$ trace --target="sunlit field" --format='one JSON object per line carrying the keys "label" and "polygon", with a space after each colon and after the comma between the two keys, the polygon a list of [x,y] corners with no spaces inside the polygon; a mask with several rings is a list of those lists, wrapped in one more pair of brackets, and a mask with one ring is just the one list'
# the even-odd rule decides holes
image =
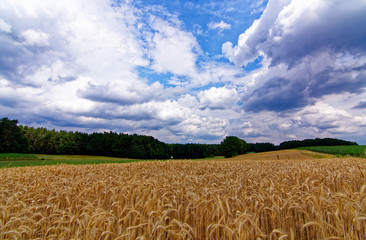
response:
{"label": "sunlit field", "polygon": [[167,161],[118,164],[84,165],[68,165],[10,168],[0,169],[0,239],[366,239],[366,159],[358,158],[315,158],[295,150],[287,150],[267,153],[243,155],[229,160],[225,159],[204,161]]}

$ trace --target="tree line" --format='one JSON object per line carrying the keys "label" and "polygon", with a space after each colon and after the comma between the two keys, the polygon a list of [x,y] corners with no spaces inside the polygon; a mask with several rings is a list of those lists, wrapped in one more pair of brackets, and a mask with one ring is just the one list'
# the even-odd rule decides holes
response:
{"label": "tree line", "polygon": [[352,145],[359,145],[355,142],[354,142],[333,138],[317,138],[313,139],[295,140],[285,141],[283,142],[278,145],[277,146],[272,143],[266,142],[268,143],[248,143],[248,152],[263,152],[280,150],[297,148],[301,147],[322,146],[331,146]]}
{"label": "tree line", "polygon": [[321,138],[317,138],[315,139],[295,140],[282,142],[279,146],[280,149],[289,149],[302,147],[321,146],[330,146],[349,145],[359,145],[355,142],[353,142],[339,139],[331,138],[327,138],[319,139]]}
{"label": "tree line", "polygon": [[221,144],[167,144],[149,136],[133,134],[116,133],[111,131],[102,133],[87,133],[50,130],[43,127],[35,128],[22,125],[18,126],[18,121],[5,118],[0,119],[0,153],[15,153],[54,154],[83,155],[94,155],[142,159],[166,159],[170,158],[191,159],[211,157],[221,155]]}
{"label": "tree line", "polygon": [[216,156],[220,156],[231,157],[249,152],[261,152],[300,147],[311,146],[353,145],[358,143],[348,141],[330,138],[318,139],[311,139],[286,141],[277,146],[271,143],[247,143],[243,140],[233,136],[228,136],[219,144],[167,144],[149,136],[133,134],[116,133],[111,131],[102,133],[87,133],[50,130],[43,127],[35,128],[26,126],[18,125],[18,120],[11,120],[3,117],[0,121],[0,153],[23,153],[46,154],[90,155],[108,156],[126,158],[149,159],[169,159],[167,158],[191,159],[204,158]]}

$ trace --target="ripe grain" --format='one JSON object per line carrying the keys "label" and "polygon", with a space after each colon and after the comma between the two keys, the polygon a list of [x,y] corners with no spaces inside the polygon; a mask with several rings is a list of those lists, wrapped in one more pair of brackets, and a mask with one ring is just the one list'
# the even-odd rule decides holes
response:
{"label": "ripe grain", "polygon": [[327,159],[314,159],[297,151],[289,151],[257,156],[248,155],[240,156],[231,160],[211,161],[183,161],[147,162],[123,164],[89,165],[69,165],[0,169],[0,239],[194,239],[366,239],[366,160],[358,158]]}

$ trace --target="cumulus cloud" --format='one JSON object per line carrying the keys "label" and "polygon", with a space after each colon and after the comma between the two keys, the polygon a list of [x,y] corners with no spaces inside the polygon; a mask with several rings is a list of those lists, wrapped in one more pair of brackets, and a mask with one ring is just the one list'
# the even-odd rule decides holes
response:
{"label": "cumulus cloud", "polygon": [[[127,1],[113,7],[106,1],[76,1],[67,0],[62,2],[34,0],[25,2],[18,0],[5,0],[0,5],[0,93],[0,112],[19,119],[24,123],[53,128],[84,129],[85,131],[110,130],[148,134],[152,134],[170,142],[194,141],[202,136],[213,141],[219,141],[227,128],[228,122],[227,118],[210,114],[210,110],[221,109],[222,112],[226,106],[233,105],[230,101],[237,101],[237,91],[232,88],[212,89],[202,93],[200,100],[195,94],[188,94],[190,88],[202,86],[229,78],[233,81],[239,70],[226,64],[202,63],[200,67],[196,62],[202,52],[193,34],[185,30],[182,23],[176,15],[167,13],[164,8],[148,9],[137,9]],[[158,74],[170,73],[172,87],[167,87],[165,82],[141,77],[139,67],[148,68]],[[172,84],[174,79],[183,79],[184,84]],[[220,94],[215,100],[212,94]]]}
{"label": "cumulus cloud", "polygon": [[199,47],[192,33],[183,31],[173,22],[164,21],[158,17],[151,17],[150,22],[151,26],[155,31],[150,40],[150,53],[153,59],[152,68],[159,73],[163,73],[170,72],[174,74],[192,76],[197,72],[196,65],[197,55],[197,51],[199,51]]}
{"label": "cumulus cloud", "polygon": [[[265,10],[260,18],[253,22],[252,26],[239,36],[237,44],[227,42],[222,45],[222,52],[229,60],[238,66],[245,66],[261,58],[261,66],[244,77],[240,95],[244,110],[251,112],[248,118],[249,126],[240,128],[240,124],[235,125],[240,129],[244,129],[243,137],[266,140],[265,133],[270,133],[268,140],[275,138],[274,142],[292,138],[303,139],[315,136],[322,137],[332,137],[364,134],[364,102],[362,98],[366,90],[366,46],[364,42],[366,31],[362,23],[366,21],[366,2],[356,0],[349,2],[339,1],[306,1],[294,0],[274,1],[270,0]],[[259,121],[250,121],[254,119]]]}
{"label": "cumulus cloud", "polygon": [[366,118],[362,112],[350,112],[347,108],[343,109],[339,107],[337,103],[327,103],[325,99],[302,108],[295,111],[285,112],[264,111],[253,113],[248,113],[244,119],[232,122],[229,133],[234,134],[244,139],[248,142],[271,142],[277,144],[290,139],[296,139],[300,140],[318,137],[318,138],[333,137],[346,139],[359,142],[359,144],[363,144],[364,140]]}
{"label": "cumulus cloud", "polygon": [[[303,107],[314,102],[314,100],[330,94],[349,93],[362,94],[366,86],[365,77],[366,72],[364,68],[365,60],[360,58],[356,61],[344,62],[341,64],[334,60],[334,55],[321,53],[308,58],[304,61],[294,67],[289,69],[287,65],[282,64],[272,67],[265,66],[256,73],[246,77],[247,81],[253,81],[252,85],[247,87],[246,93],[242,98],[246,110],[257,112],[262,110],[283,111]],[[338,55],[340,59],[343,56]]]}
{"label": "cumulus cloud", "polygon": [[85,2],[64,1],[62,4],[51,1],[46,2],[35,0],[25,2],[17,1],[5,1],[0,7],[1,16],[7,16],[6,21],[12,25],[12,34],[1,35],[0,40],[2,44],[0,60],[4,69],[1,73],[6,77],[15,81],[24,82],[27,76],[35,73],[39,68],[51,65],[56,61],[60,61],[71,67],[79,74],[89,75],[96,79],[102,79],[123,76],[125,72],[130,72],[137,65],[146,65],[147,61],[143,57],[143,51],[135,34],[137,30],[131,26],[137,18],[130,14],[131,9],[124,8],[112,9],[108,2],[101,1]]}
{"label": "cumulus cloud", "polygon": [[[225,43],[222,48],[225,56],[236,65],[210,56],[200,45],[204,36],[195,37],[176,13],[171,13],[163,7],[125,1],[110,5],[111,1],[81,1],[3,0],[0,5],[0,112],[6,116],[19,119],[22,123],[51,128],[87,131],[91,132],[108,130],[151,135],[168,142],[219,142],[226,134],[237,135],[249,141],[279,141],[297,137],[330,136],[334,134],[354,134],[365,126],[364,103],[366,68],[365,45],[360,40],[365,40],[365,31],[359,23],[364,22],[364,3],[354,0],[346,4],[340,1],[311,1],[307,2],[296,0],[270,1],[261,17],[240,36],[237,44]],[[248,10],[242,1],[207,2],[195,10],[202,11],[207,5],[207,13],[222,21],[209,23],[207,27],[220,32],[235,28],[227,22],[238,24],[229,14],[261,9],[267,2],[263,1]],[[242,67],[256,60],[263,59],[258,69],[246,73]],[[345,125],[350,122],[354,125],[351,129]],[[148,73],[144,75],[142,69],[147,69]]]}
{"label": "cumulus cloud", "polygon": [[[117,8],[111,7],[107,1],[64,1],[62,2],[33,0],[25,2],[24,1],[3,1],[0,5],[1,24],[0,39],[0,78],[3,78],[1,88],[2,96],[0,104],[3,108],[2,113],[15,114],[7,106],[17,106],[17,111],[22,113],[30,119],[36,119],[40,116],[45,119],[74,119],[76,126],[79,122],[92,124],[96,121],[85,120],[83,115],[106,102],[115,102],[121,104],[147,101],[155,97],[159,98],[160,87],[158,83],[149,84],[139,78],[135,67],[148,65],[138,35],[138,30],[134,25],[138,18],[133,14],[135,10],[132,5],[124,4]],[[54,113],[57,117],[53,118]],[[54,124],[58,123],[52,120]]]}
{"label": "cumulus cloud", "polygon": [[315,104],[307,107],[299,111],[295,114],[293,118],[293,122],[297,127],[309,129],[313,128],[321,133],[326,132],[330,134],[337,134],[356,133],[360,126],[360,117],[351,115],[351,114],[344,110],[335,108],[326,103],[318,102]]}
{"label": "cumulus cloud", "polygon": [[269,1],[267,8],[263,13],[260,19],[256,20],[250,28],[240,35],[237,45],[233,47],[232,43],[228,42],[223,45],[223,52],[230,60],[239,65],[246,65],[261,55],[271,59],[271,64],[275,65],[280,63],[284,63],[291,66],[299,62],[303,57],[311,55],[320,51],[329,50],[342,53],[346,50],[352,54],[360,55],[365,52],[366,48],[363,42],[366,35],[366,30],[360,23],[365,22],[366,18],[365,14],[366,8],[365,2],[354,0],[345,2],[340,0],[334,1],[318,1],[285,0],[283,1]]}
{"label": "cumulus cloud", "polygon": [[227,119],[223,118],[208,117],[204,117],[193,115],[192,117],[188,118],[180,124],[171,129],[175,133],[179,132],[184,134],[186,139],[189,138],[193,139],[197,136],[201,136],[201,141],[206,142],[211,139],[216,140],[220,140],[222,136],[226,133],[229,123]]}
{"label": "cumulus cloud", "polygon": [[256,112],[264,110],[281,111],[304,107],[312,103],[317,99],[330,94],[343,93],[347,92],[360,94],[365,91],[366,61],[364,54],[366,50],[364,42],[366,35],[366,30],[360,23],[366,21],[366,2],[355,1],[346,3],[342,1],[310,1],[286,0],[284,1],[269,1],[268,5],[261,18],[255,21],[252,26],[239,36],[238,44],[234,47],[229,41],[222,46],[223,53],[233,62],[238,65],[246,65],[261,56],[264,57],[262,68],[254,73],[250,73],[246,78],[251,80],[251,85],[247,85],[247,91],[243,97],[244,109]]}
{"label": "cumulus cloud", "polygon": [[236,106],[236,104],[238,100],[238,94],[236,90],[237,89],[229,89],[225,87],[219,88],[213,87],[208,90],[201,91],[198,95],[202,109],[207,107],[211,109],[224,109],[229,108],[232,106]]}

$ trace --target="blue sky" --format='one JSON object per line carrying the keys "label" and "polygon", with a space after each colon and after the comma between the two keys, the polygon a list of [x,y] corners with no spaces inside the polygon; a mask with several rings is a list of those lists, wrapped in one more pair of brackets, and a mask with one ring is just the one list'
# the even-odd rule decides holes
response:
{"label": "blue sky", "polygon": [[0,116],[18,119],[20,123],[36,127],[43,126],[50,129],[89,132],[112,131],[150,135],[162,141],[172,143],[219,143],[225,136],[232,135],[237,136],[249,142],[272,142],[277,144],[285,140],[321,137],[333,137],[356,141],[360,144],[366,144],[366,26],[366,2],[357,0],[346,1],[340,0],[291,0],[271,1],[233,0],[149,1],[66,0],[62,1],[50,0],[3,0],[0,4]]}

